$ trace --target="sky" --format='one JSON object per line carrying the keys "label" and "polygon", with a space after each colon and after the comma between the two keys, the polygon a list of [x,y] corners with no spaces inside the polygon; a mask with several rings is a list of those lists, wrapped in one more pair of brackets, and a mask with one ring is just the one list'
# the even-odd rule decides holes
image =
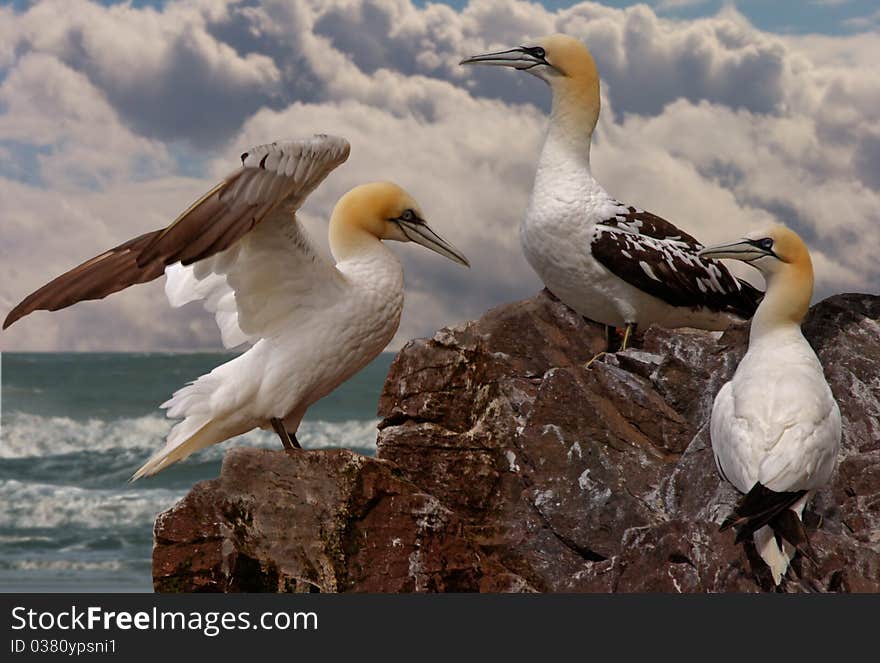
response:
{"label": "sky", "polygon": [[[407,298],[401,328],[392,346],[478,316],[490,307],[534,294],[541,286],[520,252],[518,236],[546,126],[549,91],[541,81],[511,70],[458,67],[460,58],[559,31],[579,37],[593,51],[602,77],[603,108],[592,151],[593,173],[614,197],[663,216],[707,243],[728,240],[771,223],[784,222],[800,232],[813,251],[818,298],[844,291],[880,292],[880,31],[880,8],[874,0],[661,0],[645,3],[478,0],[431,3],[403,0],[194,0],[127,2],[76,0],[0,1],[0,315],[57,274],[137,234],[161,227],[238,164],[238,155],[253,145],[325,132],[344,136],[352,143],[352,156],[308,200],[301,217],[318,242],[326,248],[326,218],[339,196],[358,183],[384,178],[398,182],[418,199],[430,224],[472,258],[470,271],[412,244],[391,246],[406,266]],[[36,312],[0,334],[0,350],[101,351],[211,350],[222,346],[212,317],[196,304],[172,310],[165,301],[161,280],[56,313]]]}

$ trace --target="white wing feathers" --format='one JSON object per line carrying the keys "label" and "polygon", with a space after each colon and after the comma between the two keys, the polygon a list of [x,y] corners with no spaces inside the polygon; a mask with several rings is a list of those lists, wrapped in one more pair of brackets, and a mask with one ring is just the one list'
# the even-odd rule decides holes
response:
{"label": "white wing feathers", "polygon": [[765,381],[736,379],[725,384],[716,397],[711,424],[712,444],[717,463],[725,477],[745,494],[758,482],[770,489],[779,492],[816,488],[827,482],[833,469],[837,451],[834,441],[840,428],[839,410],[821,375],[794,365],[789,365],[785,374],[779,376],[773,385]]}
{"label": "white wing feathers", "polygon": [[233,348],[248,342],[249,338],[241,330],[238,324],[238,315],[235,299],[235,293],[228,284],[224,273],[209,271],[201,278],[196,277],[196,273],[205,271],[201,268],[215,259],[209,258],[193,265],[184,266],[180,263],[176,263],[166,268],[166,279],[165,292],[170,304],[177,308],[194,301],[202,300],[204,308],[215,315],[216,322],[220,330],[223,345],[227,348]]}
{"label": "white wing feathers", "polygon": [[317,135],[307,140],[279,142],[254,147],[241,155],[242,166],[238,174],[229,177],[235,181],[221,194],[221,199],[227,202],[244,203],[250,205],[268,203],[275,205],[282,203],[287,210],[297,210],[304,200],[331,171],[347,159],[350,149],[348,142],[342,138],[324,135]]}
{"label": "white wing feathers", "polygon": [[304,228],[285,212],[276,212],[227,251],[189,266],[173,265],[166,269],[166,293],[171,304],[176,307],[201,299],[205,308],[214,314],[225,346],[229,348],[270,336],[278,329],[300,316],[307,316],[316,309],[332,305],[336,300],[344,279],[335,266],[315,251]]}
{"label": "white wing feathers", "polygon": [[[317,254],[307,234],[293,214],[325,176],[347,158],[350,147],[345,139],[320,135],[306,140],[274,143],[258,146],[242,154],[242,168],[226,179],[215,200],[225,209],[221,219],[208,220],[213,223],[241,217],[240,210],[265,210],[258,224],[222,250],[188,264],[177,262],[166,267],[166,294],[172,306],[178,307],[202,299],[204,307],[215,315],[224,346],[230,348],[264,337],[292,312],[309,307],[311,301],[320,302],[338,282],[339,275],[334,266]],[[208,197],[192,208],[168,229],[172,232],[203,204],[211,202]],[[188,233],[184,227],[176,230],[182,237]]]}

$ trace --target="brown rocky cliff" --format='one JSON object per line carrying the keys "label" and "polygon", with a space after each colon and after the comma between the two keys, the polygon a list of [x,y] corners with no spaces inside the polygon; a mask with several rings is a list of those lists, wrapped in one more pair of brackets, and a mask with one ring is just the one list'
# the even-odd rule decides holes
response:
{"label": "brown rocky cliff", "polygon": [[[341,451],[301,453],[239,449],[228,453],[219,479],[198,484],[182,502],[157,518],[153,576],[157,591],[757,591],[768,586],[757,561],[754,574],[746,550],[733,544],[733,534],[716,530],[738,495],[716,475],[706,426],[716,391],[729,379],[746,347],[747,325],[721,333],[649,328],[636,347],[583,367],[604,344],[602,328],[581,318],[543,292],[532,299],[496,308],[476,321],[409,343],[393,362],[381,400],[377,460]],[[880,297],[841,294],[815,306],[803,328],[822,360],[844,418],[843,452],[832,485],[818,494],[813,508],[825,518],[812,537],[819,564],[795,563],[800,576],[785,584],[788,591],[880,591]]]}

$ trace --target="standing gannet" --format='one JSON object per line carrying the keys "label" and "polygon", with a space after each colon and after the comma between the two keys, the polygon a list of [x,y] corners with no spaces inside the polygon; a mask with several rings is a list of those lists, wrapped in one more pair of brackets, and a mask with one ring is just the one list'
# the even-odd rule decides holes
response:
{"label": "standing gannet", "polygon": [[725,329],[734,320],[748,319],[753,313],[762,294],[750,285],[733,277],[721,263],[698,257],[702,245],[691,236],[656,215],[623,204],[610,197],[592,175],[590,164],[591,139],[600,111],[599,77],[592,55],[580,41],[565,35],[552,35],[518,48],[466,58],[461,64],[508,66],[533,74],[550,85],[553,97],[549,128],[538,165],[527,213],[519,231],[525,257],[550,291],[579,314],[608,326],[626,327],[623,347],[637,325],[687,326],[715,330]]}
{"label": "standing gannet", "polygon": [[36,309],[56,310],[86,299],[98,299],[136,283],[148,282],[165,272],[167,297],[174,307],[199,299],[215,316],[226,348],[249,343],[250,349],[179,390],[162,406],[172,418],[184,418],[170,430],[165,446],[133,475],[132,480],[156,473],[200,449],[260,427],[274,429],[286,448],[299,447],[295,433],[307,409],[374,359],[391,340],[398,327],[403,304],[403,266],[381,240],[413,241],[467,266],[465,257],[428,227],[415,200],[395,184],[382,182],[362,185],[346,193],[335,206],[329,224],[330,246],[336,265],[317,253],[295,213],[307,196],[336,167],[347,159],[350,147],[344,139],[320,135],[307,140],[261,145],[241,155],[242,166],[203,196],[167,228],[142,235],[79,265],[29,296],[8,315],[4,328]]}
{"label": "standing gannet", "polygon": [[719,473],[745,495],[720,529],[737,528],[737,543],[753,534],[757,551],[770,568],[775,584],[779,584],[796,549],[809,553],[808,541],[800,517],[813,491],[830,481],[841,441],[841,416],[818,359],[801,332],[800,324],[808,310],[813,290],[813,272],[809,251],[797,233],[779,225],[765,232],[751,233],[739,242],[702,249],[701,255],[717,259],[732,258],[752,264],[765,276],[767,291],[752,320],[748,350],[731,380],[720,389],[713,404],[710,429],[712,447]]}

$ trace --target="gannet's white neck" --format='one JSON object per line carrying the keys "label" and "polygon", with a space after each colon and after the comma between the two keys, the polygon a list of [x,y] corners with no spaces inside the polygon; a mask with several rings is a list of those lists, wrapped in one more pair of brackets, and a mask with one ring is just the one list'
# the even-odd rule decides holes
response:
{"label": "gannet's white neck", "polygon": [[800,325],[808,311],[813,290],[813,272],[809,253],[805,251],[796,261],[784,264],[781,268],[765,272],[766,293],[752,320],[750,331],[750,347],[774,335],[787,332],[795,332],[800,335]]}
{"label": "gannet's white neck", "polygon": [[393,255],[383,244],[377,236],[360,225],[356,220],[346,214],[334,211],[330,221],[329,230],[329,240],[330,250],[337,263],[377,255]]}
{"label": "gannet's white neck", "polygon": [[599,85],[598,78],[585,75],[575,77],[555,78],[549,81],[553,94],[552,106],[548,130],[544,149],[555,153],[569,161],[577,163],[589,171],[591,140],[599,116]]}

